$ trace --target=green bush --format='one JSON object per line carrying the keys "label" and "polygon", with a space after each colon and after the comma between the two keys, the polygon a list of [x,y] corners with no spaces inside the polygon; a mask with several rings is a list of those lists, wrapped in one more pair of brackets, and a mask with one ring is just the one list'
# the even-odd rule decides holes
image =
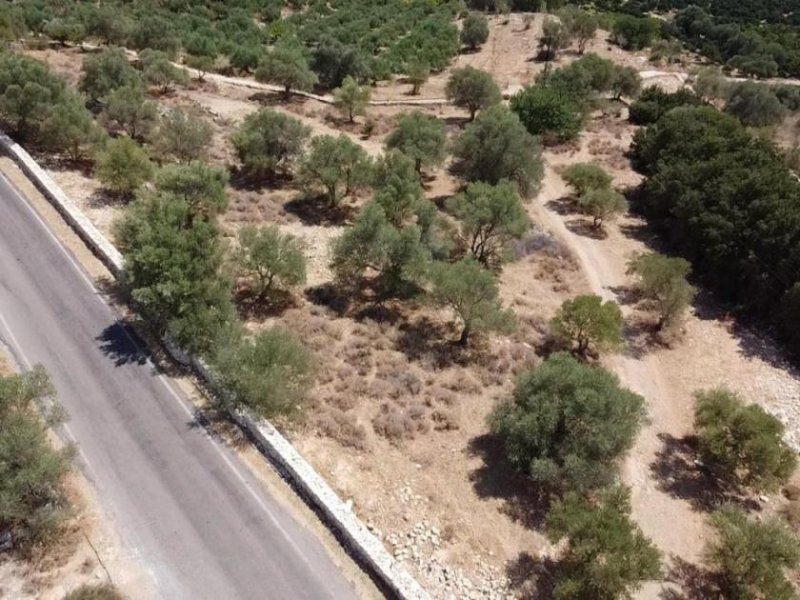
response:
{"label": "green bush", "polygon": [[526,88],[511,98],[510,108],[519,116],[520,120],[531,134],[543,136],[545,140],[556,141],[563,141],[575,138],[582,128],[583,122],[583,115],[580,106],[572,101],[571,97],[559,88],[547,85],[534,85]]}
{"label": "green bush", "polygon": [[472,12],[464,19],[459,37],[460,42],[472,50],[476,50],[479,46],[486,42],[489,36],[489,29],[488,22],[485,16],[479,13]]}
{"label": "green bush", "polygon": [[237,248],[234,258],[238,273],[246,278],[248,287],[263,299],[276,285],[285,289],[304,284],[306,279],[306,261],[303,243],[297,238],[289,234],[283,234],[277,226],[245,226],[239,231]]}
{"label": "green bush", "polygon": [[783,441],[784,427],[780,420],[771,415],[755,404],[745,405],[739,396],[728,390],[719,389],[697,392],[696,397],[695,422],[700,448],[706,462],[716,468],[723,477],[738,485],[742,485],[757,491],[774,491],[789,479],[797,464],[797,454]]}
{"label": "green bush", "polygon": [[47,116],[51,108],[59,103],[66,94],[66,87],[63,81],[52,73],[44,63],[26,56],[8,52],[0,53],[0,123],[22,138],[39,133],[39,128]]}
{"label": "green bush", "polygon": [[590,352],[611,351],[617,350],[622,344],[622,329],[623,319],[619,306],[611,300],[603,302],[601,297],[596,295],[583,295],[564,301],[550,324],[551,334],[556,342],[576,352],[580,357],[586,357]]}
{"label": "green bush", "polygon": [[180,108],[172,108],[160,120],[157,130],[151,135],[150,140],[156,154],[162,159],[169,159],[184,163],[204,158],[211,143],[213,134],[213,130],[210,124],[199,116],[194,116],[190,113]]}
{"label": "green bush", "polygon": [[673,108],[684,106],[699,106],[705,104],[703,98],[688,89],[682,89],[673,93],[667,93],[654,85],[645,89],[636,101],[630,106],[629,118],[632,123],[639,125],[645,125],[654,123]]}
{"label": "green bush", "polygon": [[262,109],[247,116],[232,138],[232,142],[245,171],[251,176],[261,178],[272,177],[279,174],[290,172],[295,162],[301,157],[311,129],[296,119],[269,109]]}
{"label": "green bush", "polygon": [[592,217],[593,221],[593,227],[597,229],[602,228],[603,224],[627,210],[628,206],[627,202],[621,194],[610,188],[592,189],[578,199],[578,205],[582,212]]}
{"label": "green bush", "polygon": [[503,441],[507,457],[516,470],[530,477],[544,488],[559,492],[591,490],[611,483],[617,476],[617,462],[632,445],[645,417],[644,398],[620,386],[616,376],[601,367],[585,365],[564,352],[550,356],[540,365],[522,375],[517,382],[510,402],[499,405],[490,416],[491,431]]}
{"label": "green bush", "polygon": [[128,197],[152,176],[154,168],[146,151],[131,138],[124,136],[108,140],[97,153],[95,159],[95,174],[99,181],[112,193]]}
{"label": "green bush", "polygon": [[284,96],[289,99],[292,89],[304,91],[310,90],[318,81],[318,76],[309,68],[309,60],[300,45],[284,43],[276,46],[262,57],[255,72],[255,80],[276,84],[284,87]]}
{"label": "green bush", "polygon": [[104,107],[99,119],[108,128],[126,133],[132,138],[143,138],[149,135],[158,123],[158,108],[154,103],[146,99],[146,95],[142,86],[137,84],[115,88],[104,97]]}
{"label": "green bush", "polygon": [[366,109],[369,103],[371,93],[369,88],[361,86],[351,77],[347,76],[343,81],[340,87],[334,90],[334,99],[336,107],[348,118],[349,122],[354,122],[356,115],[361,115],[366,114]]}
{"label": "green bush", "polygon": [[462,68],[453,69],[447,81],[445,91],[447,99],[457,106],[467,109],[470,114],[470,121],[474,120],[476,113],[481,110],[499,103],[501,99],[501,93],[490,73],[467,66]]}
{"label": "green bush", "polygon": [[636,287],[644,297],[654,302],[658,309],[659,316],[658,329],[668,331],[677,327],[694,296],[695,289],[688,283],[687,278],[691,273],[691,264],[683,258],[675,257],[669,257],[654,252],[638,254],[628,261],[628,273],[635,275],[637,279]]}
{"label": "green bush", "polygon": [[582,196],[593,190],[604,189],[610,188],[612,181],[612,177],[602,168],[596,165],[587,163],[575,163],[566,168],[562,174],[562,178],[572,187],[578,197]]}
{"label": "green bush", "polygon": [[441,120],[418,111],[401,115],[396,129],[391,132],[386,141],[387,149],[397,149],[407,156],[414,160],[416,173],[420,174],[423,167],[430,168],[438,166],[444,161],[446,152],[446,130],[445,123]]}
{"label": "green bush", "polygon": [[369,178],[369,157],[361,147],[343,133],[336,137],[324,135],[312,138],[309,151],[300,166],[298,173],[298,179],[305,188],[312,191],[318,188],[322,189],[330,205],[335,206],[339,204],[340,200],[367,182]]}
{"label": "green bush", "polygon": [[139,74],[129,62],[124,50],[120,48],[110,47],[103,49],[96,53],[88,55],[83,59],[82,72],[79,87],[89,98],[96,101],[101,100],[113,91],[126,86],[142,86],[142,80]]}

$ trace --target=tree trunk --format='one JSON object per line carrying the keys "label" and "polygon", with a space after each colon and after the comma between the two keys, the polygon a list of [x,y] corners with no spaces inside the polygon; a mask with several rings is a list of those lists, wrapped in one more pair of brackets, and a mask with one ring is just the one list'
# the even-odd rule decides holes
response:
{"label": "tree trunk", "polygon": [[291,98],[291,89],[290,85],[286,85],[284,89],[284,99],[288,102]]}
{"label": "tree trunk", "polygon": [[463,347],[467,346],[469,340],[470,332],[469,327],[465,326],[462,331],[461,335],[458,342],[458,345]]}

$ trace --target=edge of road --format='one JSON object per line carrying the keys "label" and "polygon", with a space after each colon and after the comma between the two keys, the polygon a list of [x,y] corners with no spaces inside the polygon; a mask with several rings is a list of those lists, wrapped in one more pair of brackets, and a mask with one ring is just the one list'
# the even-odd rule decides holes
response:
{"label": "edge of road", "polygon": [[[281,433],[268,421],[256,418],[245,409],[228,408],[229,416],[246,434],[266,459],[273,464],[304,501],[321,516],[325,524],[360,565],[367,570],[393,595],[403,600],[427,600],[429,595],[401,564],[392,557],[380,541],[366,527],[319,474]],[[55,183],[29,154],[4,133],[0,131],[0,152],[10,157],[33,184],[56,209],[81,239],[115,277],[119,277],[123,268],[122,255]],[[164,347],[175,361],[191,367],[211,395],[224,396],[206,365],[165,340]]]}

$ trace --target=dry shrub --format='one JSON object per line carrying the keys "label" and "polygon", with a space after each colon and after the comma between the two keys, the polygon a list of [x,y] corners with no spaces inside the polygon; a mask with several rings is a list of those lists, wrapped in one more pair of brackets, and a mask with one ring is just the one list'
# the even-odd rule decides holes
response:
{"label": "dry shrub", "polygon": [[428,396],[432,401],[443,404],[446,406],[454,406],[457,400],[457,395],[449,390],[438,386],[431,388],[428,392]]}
{"label": "dry shrub", "polygon": [[434,423],[434,429],[437,431],[448,431],[457,430],[461,427],[457,416],[453,411],[445,409],[437,408],[431,414],[431,418]]}
{"label": "dry shrub", "polygon": [[404,409],[398,406],[385,403],[380,406],[379,412],[372,421],[375,432],[394,443],[406,439],[413,439],[417,433],[425,433],[428,429],[428,424],[425,418],[426,412],[423,406],[419,404],[414,404]]}
{"label": "dry shrub", "polygon": [[800,532],[800,500],[792,500],[782,508],[782,512],[791,526]]}
{"label": "dry shrub", "polygon": [[790,483],[785,486],[782,491],[784,497],[791,501],[800,500],[800,485]]}
{"label": "dry shrub", "polygon": [[481,392],[481,386],[470,373],[464,370],[460,370],[453,373],[449,379],[443,384],[445,388],[457,393],[474,394]]}
{"label": "dry shrub", "polygon": [[317,431],[322,435],[335,440],[343,446],[362,451],[366,449],[366,430],[362,425],[358,423],[354,415],[338,411],[332,411],[321,414],[317,417],[316,424]]}

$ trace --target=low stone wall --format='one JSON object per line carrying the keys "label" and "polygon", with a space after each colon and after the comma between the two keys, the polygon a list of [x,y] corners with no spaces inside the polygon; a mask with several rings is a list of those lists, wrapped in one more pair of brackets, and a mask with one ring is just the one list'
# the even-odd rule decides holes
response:
{"label": "low stone wall", "polygon": [[[345,545],[347,550],[380,582],[386,591],[403,600],[426,600],[428,595],[419,584],[386,550],[383,545],[363,524],[315,470],[283,435],[269,422],[252,416],[247,410],[231,409],[230,413],[233,420],[255,440],[259,449],[291,483],[307,503],[320,514],[326,524]],[[4,134],[0,133],[0,149],[14,160],[34,184],[63,216],[75,231],[114,275],[119,276],[122,271],[123,263],[121,254],[88,219],[24,149]],[[198,376],[212,393],[219,394],[225,391],[219,390],[212,374],[206,366],[196,359],[188,358],[186,354],[171,344],[164,344],[168,351],[183,364],[191,364]]]}

